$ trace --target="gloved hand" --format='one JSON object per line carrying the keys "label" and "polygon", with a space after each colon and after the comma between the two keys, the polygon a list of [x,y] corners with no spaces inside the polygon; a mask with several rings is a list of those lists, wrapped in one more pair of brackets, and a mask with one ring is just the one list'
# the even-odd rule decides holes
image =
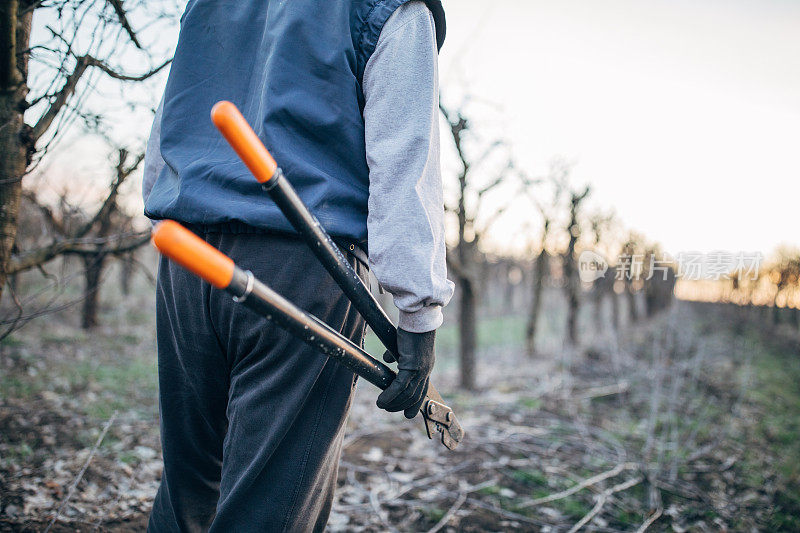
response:
{"label": "gloved hand", "polygon": [[[398,375],[389,386],[379,396],[376,403],[379,408],[392,412],[403,410],[406,418],[412,419],[420,409],[428,388],[429,378],[433,368],[435,359],[434,347],[435,331],[423,333],[412,333],[398,328],[397,332],[398,350]],[[385,362],[391,362],[395,360],[391,353],[387,351],[384,355]]]}

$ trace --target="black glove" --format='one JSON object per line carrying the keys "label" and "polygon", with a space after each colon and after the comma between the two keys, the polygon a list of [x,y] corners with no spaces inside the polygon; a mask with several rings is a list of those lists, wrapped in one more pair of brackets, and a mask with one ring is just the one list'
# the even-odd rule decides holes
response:
{"label": "black glove", "polygon": [[[398,375],[392,382],[379,396],[377,400],[377,406],[390,412],[404,411],[405,418],[412,419],[420,409],[428,389],[429,377],[433,369],[435,358],[434,348],[435,330],[424,333],[412,333],[398,328],[397,332],[398,356]],[[384,355],[385,362],[391,362],[395,360],[391,353],[387,351]]]}

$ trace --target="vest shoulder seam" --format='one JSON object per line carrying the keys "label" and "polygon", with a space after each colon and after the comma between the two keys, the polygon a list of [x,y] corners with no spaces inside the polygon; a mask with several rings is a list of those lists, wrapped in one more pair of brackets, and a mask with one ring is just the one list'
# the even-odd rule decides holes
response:
{"label": "vest shoulder seam", "polygon": [[[375,35],[369,35],[369,37],[373,37],[375,42],[367,42],[368,34],[370,34],[369,27],[377,10],[391,3],[396,3],[395,10],[408,0],[378,0],[372,6],[365,16],[359,32],[358,47],[358,76],[360,81],[367,62],[374,49],[377,44],[377,40],[380,36],[380,32]],[[368,46],[373,49],[367,50]]]}
{"label": "vest shoulder seam", "polygon": [[[393,29],[389,33],[384,35],[382,31],[380,35],[379,34],[379,39],[387,39],[396,33],[402,30],[412,23],[416,22],[419,18],[427,18],[430,22],[432,19],[432,15],[429,8],[423,2],[424,11],[419,12],[412,15],[406,20],[405,20],[398,26]],[[400,9],[401,5],[398,9]]]}

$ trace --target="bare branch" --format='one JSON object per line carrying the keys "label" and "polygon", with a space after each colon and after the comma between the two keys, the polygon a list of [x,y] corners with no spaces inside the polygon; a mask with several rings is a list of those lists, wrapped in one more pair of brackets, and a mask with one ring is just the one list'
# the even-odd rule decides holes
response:
{"label": "bare branch", "polygon": [[591,190],[590,186],[587,185],[583,191],[584,192],[576,192],[572,193],[572,203],[578,205],[590,194]]}
{"label": "bare branch", "polygon": [[489,218],[483,223],[481,228],[475,231],[476,238],[479,238],[486,233],[497,220],[503,216],[506,212],[510,206],[510,202],[503,206],[493,212]]}
{"label": "bare branch", "polygon": [[458,260],[453,257],[454,252],[449,249],[446,258],[446,262],[449,269],[455,274],[458,279],[463,280],[471,278],[469,275],[459,262]]}
{"label": "bare branch", "polygon": [[123,81],[138,82],[147,80],[157,74],[171,63],[172,59],[165,60],[162,64],[141,75],[130,75],[121,73],[115,70],[102,61],[98,59],[89,56],[88,59],[91,66],[98,68],[104,72],[109,76],[115,79]]}
{"label": "bare branch", "polygon": [[67,77],[62,87],[56,94],[50,105],[33,127],[33,139],[38,140],[45,134],[75,91],[78,83],[89,67],[94,67],[100,69],[109,76],[115,79],[134,82],[143,81],[155,75],[171,63],[171,59],[166,61],[159,66],[141,75],[135,76],[120,73],[110,67],[104,62],[91,56],[86,55],[78,57],[74,69]]}
{"label": "bare branch", "polygon": [[57,232],[62,235],[66,234],[66,229],[62,220],[57,219],[51,208],[43,203],[40,203],[35,193],[32,191],[23,190],[22,196],[38,209],[48,224]]}
{"label": "bare branch", "polygon": [[138,39],[127,18],[127,14],[122,4],[122,0],[106,0],[114,9],[121,25],[125,30],[133,43],[138,49],[143,49]]}
{"label": "bare branch", "polygon": [[439,106],[440,110],[448,123],[450,127],[451,133],[458,156],[463,168],[462,177],[469,173],[470,164],[467,160],[465,152],[462,143],[462,137],[464,132],[469,128],[469,124],[466,118],[462,115],[460,111],[456,112],[457,117],[453,119],[453,114],[444,107],[440,102]]}
{"label": "bare branch", "polygon": [[12,332],[16,330],[18,323],[22,320],[23,316],[24,310],[17,295],[12,283],[7,280],[8,289],[17,310],[17,314],[11,322],[9,326],[6,331],[0,334],[0,340],[2,340],[9,336]]}
{"label": "bare branch", "polygon": [[[74,238],[81,238],[87,235],[98,222],[107,221],[109,217],[116,207],[116,202],[119,188],[128,176],[132,174],[144,160],[144,153],[139,154],[131,166],[125,167],[128,155],[127,149],[119,149],[119,160],[116,169],[116,177],[111,186],[111,190],[103,204],[93,217],[88,221],[74,234]],[[99,233],[106,233],[102,231]]]}
{"label": "bare branch", "polygon": [[131,234],[116,235],[105,238],[95,239],[68,239],[56,241],[49,245],[20,255],[11,259],[7,272],[12,274],[35,268],[46,263],[59,255],[77,255],[81,256],[107,254],[116,255],[128,252],[140,247],[149,241],[151,233],[149,229],[142,232]]}
{"label": "bare branch", "polygon": [[504,182],[509,172],[514,169],[513,162],[509,161],[507,165],[492,182],[477,191],[477,195],[479,198],[493,189]]}
{"label": "bare branch", "polygon": [[39,119],[33,127],[32,135],[34,140],[40,139],[50,127],[68,100],[74,93],[78,83],[89,66],[87,56],[79,57],[73,71],[66,78],[62,87],[56,94],[49,107]]}

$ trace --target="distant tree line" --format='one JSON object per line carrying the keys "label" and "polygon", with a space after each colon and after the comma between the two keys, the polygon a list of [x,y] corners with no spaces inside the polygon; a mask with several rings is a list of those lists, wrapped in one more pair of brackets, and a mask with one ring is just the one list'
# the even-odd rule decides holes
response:
{"label": "distant tree line", "polygon": [[737,268],[728,275],[728,290],[723,296],[722,300],[745,306],[768,306],[771,310],[771,322],[776,325],[787,320],[795,326],[800,329],[800,250],[782,246],[775,253],[773,258],[756,268]]}
{"label": "distant tree line", "polygon": [[[594,308],[595,331],[605,327],[602,310],[609,301],[611,318],[607,323],[614,334],[622,324],[622,299],[627,310],[627,324],[654,316],[670,307],[676,280],[675,265],[662,261],[658,248],[633,232],[620,242],[623,232],[612,214],[588,210],[591,188],[574,184],[570,176],[571,165],[563,160],[555,160],[546,176],[533,178],[516,168],[512,157],[506,153],[501,159],[492,156],[506,144],[501,141],[486,142],[477,137],[463,111],[441,107],[458,160],[456,204],[447,208],[457,221],[457,236],[448,252],[450,274],[457,284],[456,302],[459,334],[460,384],[465,390],[477,387],[476,374],[477,324],[478,303],[495,293],[507,294],[506,305],[519,300],[518,294],[522,292],[527,311],[524,344],[530,357],[537,356],[537,335],[545,304],[545,287],[558,287],[566,303],[565,330],[565,347],[577,349],[585,339],[580,336],[591,329],[579,323],[580,310],[589,302]],[[488,196],[501,189],[508,202],[525,201],[535,218],[520,225],[529,235],[529,253],[523,258],[491,258],[481,251],[479,245],[495,221],[502,216],[508,207],[504,205],[490,211],[486,208]],[[584,250],[599,251],[608,263],[605,275],[592,281],[581,281],[579,257]],[[636,257],[636,262],[618,265],[618,259]]]}

